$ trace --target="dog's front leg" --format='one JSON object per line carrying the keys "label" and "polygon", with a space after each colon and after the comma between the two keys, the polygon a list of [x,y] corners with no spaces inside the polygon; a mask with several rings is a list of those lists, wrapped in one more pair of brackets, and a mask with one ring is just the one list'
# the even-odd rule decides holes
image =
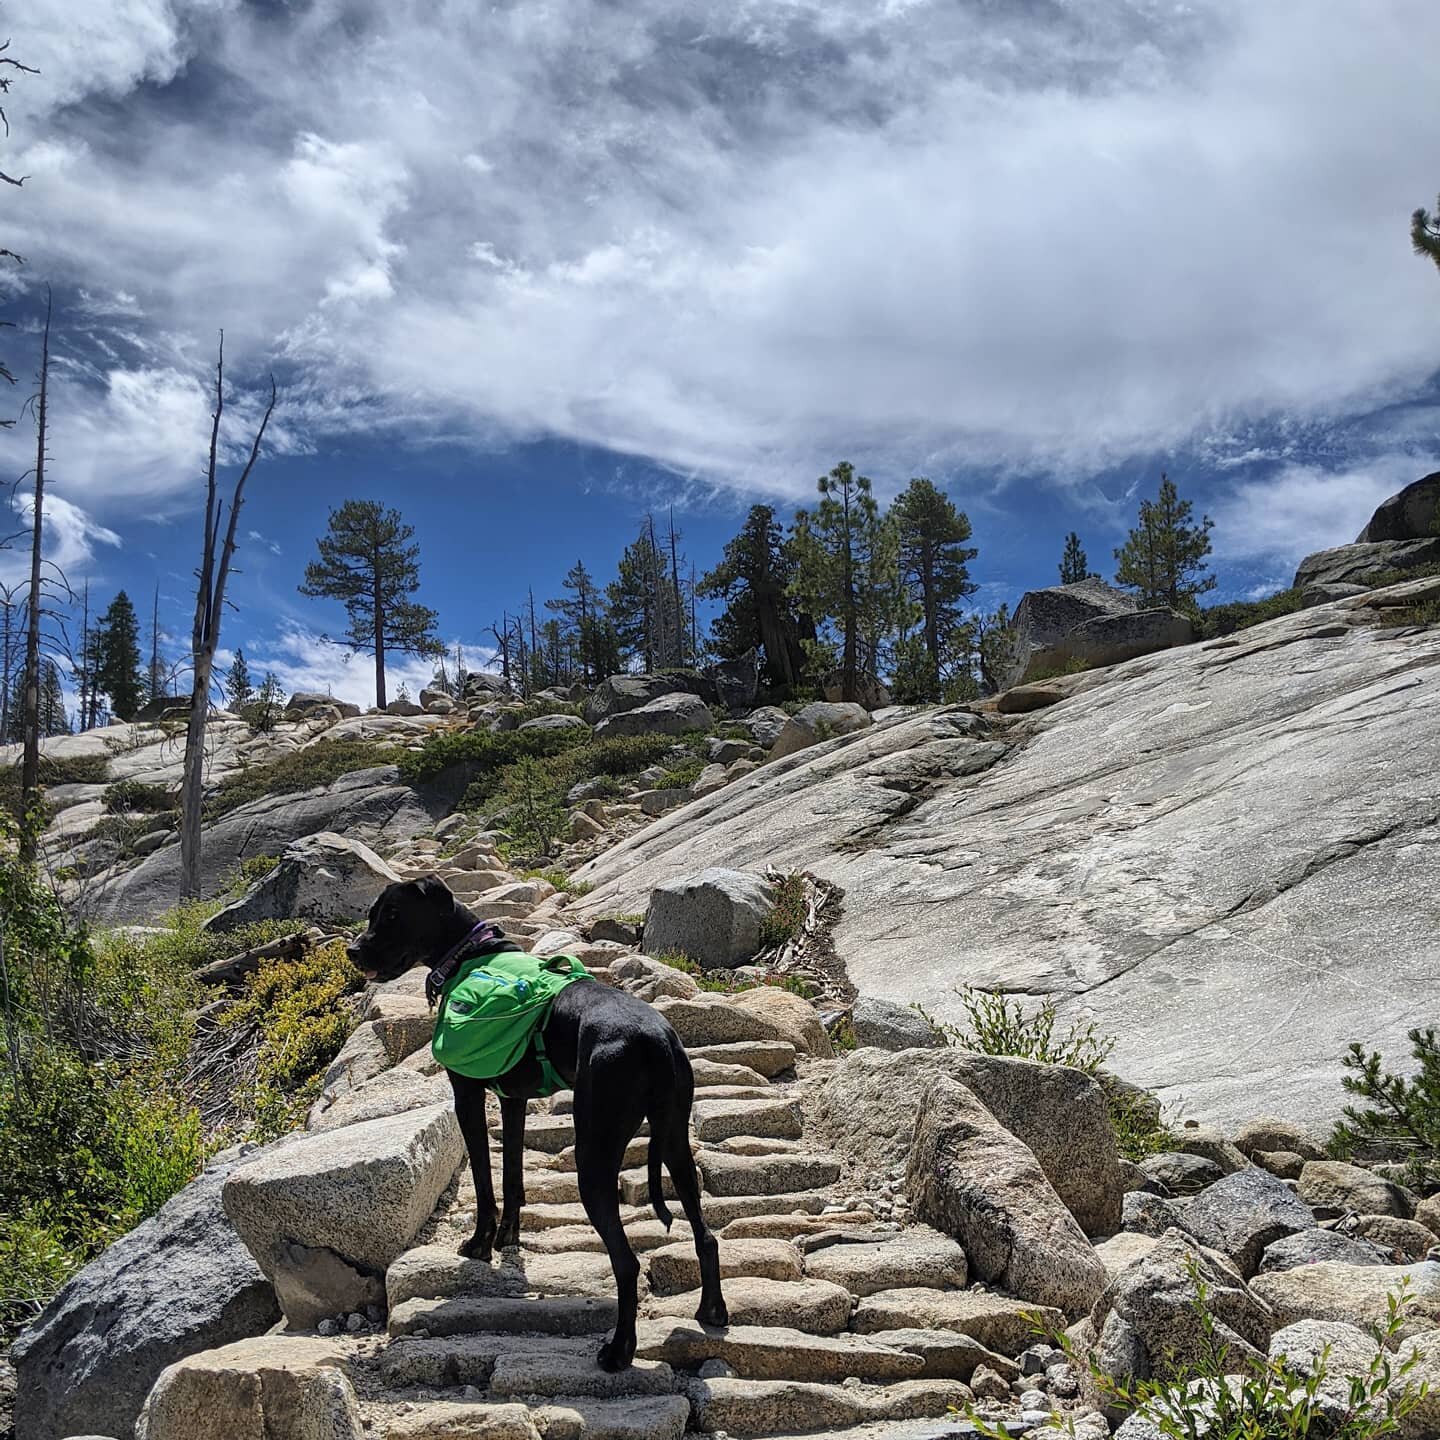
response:
{"label": "dog's front leg", "polygon": [[483,1082],[449,1072],[455,1098],[457,1118],[469,1153],[476,1195],[476,1224],[472,1236],[460,1245],[459,1254],[488,1262],[492,1259],[497,1227],[495,1199],[489,1149],[489,1137],[486,1110],[486,1088]]}
{"label": "dog's front leg", "polygon": [[518,1247],[520,1240],[520,1212],[525,1202],[523,1163],[524,1142],[527,1108],[527,1100],[501,1097],[503,1163],[502,1168],[502,1210],[496,1244],[502,1249]]}

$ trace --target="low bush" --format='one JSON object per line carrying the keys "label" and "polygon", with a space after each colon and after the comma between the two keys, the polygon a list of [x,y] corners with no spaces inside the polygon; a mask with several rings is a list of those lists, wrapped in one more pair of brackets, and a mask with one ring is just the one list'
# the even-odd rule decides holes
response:
{"label": "low bush", "polygon": [[1440,576],[1440,562],[1434,562],[1407,569],[1393,569],[1376,573],[1367,578],[1364,583],[1370,588],[1379,589],[1413,580]]}
{"label": "low bush", "polygon": [[667,768],[657,783],[656,789],[687,789],[697,781],[707,764],[706,760],[692,756],[681,762]]}
{"label": "low bush", "polygon": [[804,877],[798,874],[785,875],[773,888],[775,904],[760,924],[760,944],[762,950],[775,949],[799,937],[803,930],[807,914],[807,892]]}
{"label": "low bush", "polygon": [[256,884],[274,871],[280,862],[278,855],[258,854],[243,858],[236,868],[227,888],[227,893],[236,898],[243,896]]}
{"label": "low bush", "polygon": [[1385,607],[1377,611],[1378,624],[1384,628],[1421,627],[1440,624],[1440,599],[1434,599],[1410,605]]}
{"label": "low bush", "polygon": [[1410,1080],[1386,1070],[1379,1052],[1366,1053],[1359,1044],[1352,1044],[1343,1059],[1342,1087],[1362,1103],[1346,1104],[1330,1141],[1331,1153],[1345,1159],[1362,1149],[1377,1149],[1381,1154],[1401,1158],[1409,1182],[1424,1190],[1440,1184],[1440,1041],[1434,1028],[1416,1029],[1407,1032],[1417,1073]]}
{"label": "low bush", "polygon": [[247,1094],[236,1097],[241,1133],[263,1140],[273,1138],[300,1124],[318,1094],[325,1071],[342,1048],[357,1020],[350,998],[363,988],[364,980],[346,956],[344,943],[338,940],[317,948],[302,959],[268,960],[247,980],[242,996],[221,1015],[218,1026],[222,1031],[251,1026],[260,1040],[253,1081]]}
{"label": "low bush", "polygon": [[222,780],[204,806],[205,820],[212,821],[244,805],[268,796],[291,793],[330,784],[346,774],[392,763],[411,753],[365,740],[351,739],[321,741],[308,747],[283,754],[270,761],[246,767]]}
{"label": "low bush", "polygon": [[114,814],[128,812],[166,813],[171,815],[179,809],[179,795],[163,786],[144,783],[133,779],[127,779],[106,786],[102,799],[106,811]]}
{"label": "low bush", "polygon": [[1198,628],[1200,639],[1207,640],[1224,636],[1279,617],[1299,611],[1302,607],[1301,589],[1292,587],[1260,600],[1233,602],[1212,606],[1201,611]]}

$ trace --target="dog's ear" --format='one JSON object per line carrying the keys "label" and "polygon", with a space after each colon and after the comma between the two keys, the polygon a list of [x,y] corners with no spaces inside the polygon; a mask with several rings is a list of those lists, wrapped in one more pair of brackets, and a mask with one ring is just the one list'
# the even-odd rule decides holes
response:
{"label": "dog's ear", "polygon": [[418,879],[415,883],[422,897],[428,901],[453,904],[453,894],[445,881],[436,874],[430,873]]}

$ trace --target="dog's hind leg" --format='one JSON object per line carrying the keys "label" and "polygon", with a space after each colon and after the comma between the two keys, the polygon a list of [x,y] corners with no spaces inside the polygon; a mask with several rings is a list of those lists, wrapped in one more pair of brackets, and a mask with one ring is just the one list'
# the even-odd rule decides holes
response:
{"label": "dog's hind leg", "polygon": [[527,1100],[501,1097],[503,1155],[502,1174],[502,1209],[496,1243],[500,1249],[519,1247],[520,1240],[520,1212],[525,1202],[523,1160]]}
{"label": "dog's hind leg", "polygon": [[[728,1310],[722,1294],[717,1240],[705,1221],[701,1205],[701,1187],[689,1139],[690,1112],[693,1095],[693,1076],[688,1059],[682,1052],[677,1063],[677,1074],[664,1139],[664,1159],[693,1236],[701,1275],[701,1300],[696,1317],[702,1325],[723,1327],[729,1323]],[[652,1134],[656,1127],[652,1117]]]}
{"label": "dog's hind leg", "polygon": [[577,1179],[581,1202],[610,1259],[616,1285],[618,1311],[615,1332],[602,1347],[597,1358],[601,1368],[611,1373],[630,1367],[635,1353],[640,1265],[627,1239],[619,1212],[618,1176],[627,1146],[639,1128],[643,1115],[624,1064],[583,1063],[576,1078],[574,1105]]}
{"label": "dog's hind leg", "polygon": [[489,1262],[492,1258],[497,1225],[486,1111],[486,1088],[483,1082],[459,1075],[451,1071],[449,1075],[454,1093],[457,1117],[469,1154],[476,1195],[476,1222],[474,1232],[459,1248],[459,1254]]}

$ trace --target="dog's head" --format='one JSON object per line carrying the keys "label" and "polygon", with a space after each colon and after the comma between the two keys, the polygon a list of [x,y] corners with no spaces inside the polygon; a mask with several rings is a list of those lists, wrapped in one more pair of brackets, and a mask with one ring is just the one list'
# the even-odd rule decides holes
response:
{"label": "dog's head", "polygon": [[347,957],[369,980],[391,981],[416,964],[433,965],[454,941],[457,918],[457,903],[447,884],[436,875],[427,875],[419,879],[389,884],[375,900],[369,912],[366,931],[347,946]]}

